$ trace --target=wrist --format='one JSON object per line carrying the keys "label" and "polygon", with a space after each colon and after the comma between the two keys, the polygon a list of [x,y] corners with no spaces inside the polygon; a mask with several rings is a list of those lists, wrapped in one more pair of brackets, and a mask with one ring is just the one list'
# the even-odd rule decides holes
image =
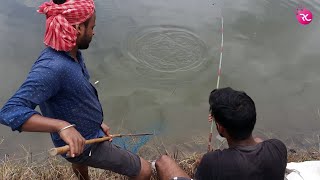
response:
{"label": "wrist", "polygon": [[63,131],[65,130],[76,126],[75,124],[71,124],[71,125],[66,126],[60,129],[57,133],[59,134]]}
{"label": "wrist", "polygon": [[67,126],[71,125],[71,124],[65,121],[59,120],[59,121],[56,125],[54,131],[54,132],[58,132],[63,128]]}

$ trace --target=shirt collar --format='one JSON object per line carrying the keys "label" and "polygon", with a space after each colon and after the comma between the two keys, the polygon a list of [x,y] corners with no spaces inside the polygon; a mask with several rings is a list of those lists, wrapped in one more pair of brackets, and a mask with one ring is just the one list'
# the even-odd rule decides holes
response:
{"label": "shirt collar", "polygon": [[[78,50],[77,53],[77,57],[78,63],[82,63],[83,61],[82,54],[80,50]],[[71,56],[70,52],[63,52],[74,61],[76,62],[72,56]]]}

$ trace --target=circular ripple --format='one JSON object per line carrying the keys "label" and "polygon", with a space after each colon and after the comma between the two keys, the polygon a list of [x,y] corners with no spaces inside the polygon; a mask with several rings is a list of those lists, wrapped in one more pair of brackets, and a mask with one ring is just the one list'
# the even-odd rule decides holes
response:
{"label": "circular ripple", "polygon": [[126,43],[126,47],[127,54],[130,58],[134,60],[142,66],[146,67],[155,71],[163,73],[173,73],[193,70],[199,67],[205,60],[205,54],[207,49],[204,42],[200,40],[198,36],[184,28],[173,26],[154,26],[150,27],[146,27],[134,32],[129,34]]}

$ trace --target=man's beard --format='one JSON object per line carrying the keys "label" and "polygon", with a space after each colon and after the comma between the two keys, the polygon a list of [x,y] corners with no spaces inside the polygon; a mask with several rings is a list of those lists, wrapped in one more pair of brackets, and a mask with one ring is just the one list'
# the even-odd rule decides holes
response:
{"label": "man's beard", "polygon": [[85,49],[88,49],[91,41],[93,39],[91,38],[86,35],[87,36],[84,36],[80,43],[78,47],[78,49],[83,49],[81,50]]}
{"label": "man's beard", "polygon": [[220,136],[224,138],[224,136],[220,133],[218,132]]}
{"label": "man's beard", "polygon": [[216,128],[219,135],[224,138],[224,136],[219,132],[217,124],[216,123]]}

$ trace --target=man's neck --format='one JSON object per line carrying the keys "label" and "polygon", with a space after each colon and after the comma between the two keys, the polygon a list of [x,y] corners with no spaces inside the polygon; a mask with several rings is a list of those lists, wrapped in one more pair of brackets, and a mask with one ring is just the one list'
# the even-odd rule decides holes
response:
{"label": "man's neck", "polygon": [[74,47],[71,51],[69,51],[70,54],[73,59],[77,62],[78,62],[77,54],[78,52],[78,47]]}
{"label": "man's neck", "polygon": [[236,140],[228,139],[227,137],[227,143],[228,141],[229,148],[239,146],[253,146],[258,144],[260,142],[255,141],[255,140],[251,135],[250,137],[244,140]]}

